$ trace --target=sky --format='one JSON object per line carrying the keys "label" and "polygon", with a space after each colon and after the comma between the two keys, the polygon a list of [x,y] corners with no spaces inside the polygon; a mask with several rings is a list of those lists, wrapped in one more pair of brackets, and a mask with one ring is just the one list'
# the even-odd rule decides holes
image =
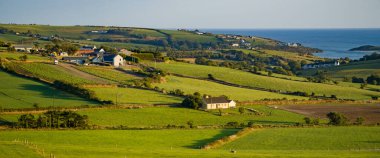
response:
{"label": "sky", "polygon": [[0,0],[0,23],[35,24],[66,25],[88,25],[121,26],[156,28],[244,28],[248,29],[261,28],[267,29],[276,28],[380,28],[380,0]]}

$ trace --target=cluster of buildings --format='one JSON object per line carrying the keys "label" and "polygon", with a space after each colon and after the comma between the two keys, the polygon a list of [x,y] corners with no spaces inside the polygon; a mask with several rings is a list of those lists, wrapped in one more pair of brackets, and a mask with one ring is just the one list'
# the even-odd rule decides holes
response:
{"label": "cluster of buildings", "polygon": [[302,69],[308,69],[323,68],[335,66],[339,66],[340,64],[341,63],[337,60],[333,63],[321,63],[307,64],[302,66]]}
{"label": "cluster of buildings", "polygon": [[82,65],[92,64],[101,65],[113,65],[111,66],[119,67],[125,65],[125,61],[123,57],[119,54],[132,55],[132,52],[125,49],[120,49],[118,53],[118,54],[115,54],[107,52],[103,49],[99,48],[96,48],[96,46],[82,46],[75,54],[75,56],[70,56],[65,52],[63,52],[59,53],[59,56],[62,56],[62,60],[64,61]]}

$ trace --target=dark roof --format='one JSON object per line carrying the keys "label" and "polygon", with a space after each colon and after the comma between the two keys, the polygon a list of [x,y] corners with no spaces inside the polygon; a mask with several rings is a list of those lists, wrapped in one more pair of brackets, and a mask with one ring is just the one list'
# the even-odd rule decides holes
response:
{"label": "dark roof", "polygon": [[81,57],[77,56],[79,57],[74,56],[72,57],[63,57],[62,60],[85,60],[89,58],[87,57]]}
{"label": "dark roof", "polygon": [[104,54],[103,57],[103,61],[106,62],[113,62],[113,59],[118,55],[116,54]]}
{"label": "dark roof", "polygon": [[218,97],[213,97],[203,98],[204,100],[207,104],[218,103],[228,103],[232,100],[229,100],[225,97],[222,96]]}

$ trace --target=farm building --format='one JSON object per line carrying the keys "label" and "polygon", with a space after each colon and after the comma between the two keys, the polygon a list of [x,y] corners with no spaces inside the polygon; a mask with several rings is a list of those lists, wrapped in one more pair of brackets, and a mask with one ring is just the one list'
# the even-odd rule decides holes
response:
{"label": "farm building", "polygon": [[32,46],[20,45],[15,45],[14,47],[16,51],[21,52],[30,52],[30,51],[32,48]]}
{"label": "farm building", "polygon": [[123,66],[124,64],[124,60],[122,56],[115,54],[104,54],[100,53],[98,57],[93,58],[92,62],[98,64],[105,63],[110,64],[116,67]]}
{"label": "farm building", "polygon": [[81,57],[73,56],[71,57],[63,57],[62,60],[65,61],[73,63],[79,64],[83,65],[81,64],[87,63],[85,62],[89,59],[86,57]]}
{"label": "farm building", "polygon": [[232,100],[228,100],[225,96],[215,97],[209,97],[207,96],[203,98],[203,100],[204,104],[202,108],[205,109],[221,109],[232,108],[236,107],[236,102]]}

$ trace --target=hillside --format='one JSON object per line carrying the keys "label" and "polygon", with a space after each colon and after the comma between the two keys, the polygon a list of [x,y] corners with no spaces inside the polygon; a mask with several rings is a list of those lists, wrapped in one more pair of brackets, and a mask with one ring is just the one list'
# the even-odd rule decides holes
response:
{"label": "hillside", "polygon": [[328,96],[335,95],[339,98],[346,99],[370,99],[370,96],[376,96],[380,95],[380,93],[376,92],[369,91],[356,88],[339,86],[319,83],[306,82],[302,82],[293,80],[289,80],[278,78],[259,75],[254,74],[247,72],[226,68],[222,67],[208,66],[190,64],[178,62],[160,63],[156,63],[148,62],[149,65],[166,71],[172,73],[177,74],[204,79],[208,77],[208,74],[212,74],[216,79],[236,84],[241,85],[247,86],[255,88],[261,88],[270,90],[287,91],[294,92],[298,91],[302,92],[306,92],[310,94],[314,92],[315,94],[320,96],[324,95]]}

